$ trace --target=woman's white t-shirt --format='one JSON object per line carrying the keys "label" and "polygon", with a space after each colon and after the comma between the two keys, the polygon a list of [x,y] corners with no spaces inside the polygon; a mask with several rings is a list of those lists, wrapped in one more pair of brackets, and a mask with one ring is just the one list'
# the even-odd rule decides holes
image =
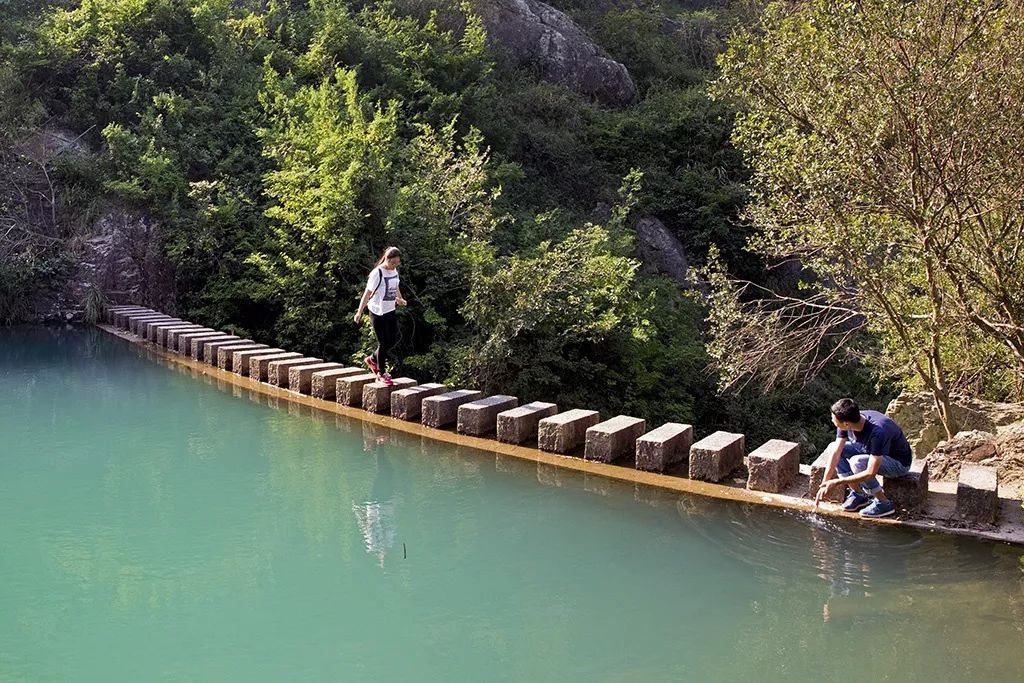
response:
{"label": "woman's white t-shirt", "polygon": [[399,275],[397,270],[387,270],[382,267],[377,267],[369,274],[366,290],[372,293],[367,305],[370,312],[376,315],[382,315],[394,311],[396,307],[396,300],[399,287]]}

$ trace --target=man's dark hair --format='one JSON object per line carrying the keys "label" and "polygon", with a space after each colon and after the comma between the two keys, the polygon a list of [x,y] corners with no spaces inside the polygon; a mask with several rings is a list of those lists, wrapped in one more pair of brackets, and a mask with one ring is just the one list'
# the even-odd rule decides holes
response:
{"label": "man's dark hair", "polygon": [[834,403],[831,408],[831,412],[838,420],[848,423],[856,423],[860,421],[861,416],[858,404],[852,398],[843,398]]}

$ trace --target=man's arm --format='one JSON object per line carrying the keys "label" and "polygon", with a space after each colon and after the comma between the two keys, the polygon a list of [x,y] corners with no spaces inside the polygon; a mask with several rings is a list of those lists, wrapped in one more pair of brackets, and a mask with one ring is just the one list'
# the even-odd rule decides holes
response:
{"label": "man's arm", "polygon": [[833,448],[831,453],[824,474],[823,472],[822,482],[816,495],[814,503],[816,508],[824,497],[840,480],[833,478],[839,458],[848,440],[844,437],[839,437],[833,444]]}

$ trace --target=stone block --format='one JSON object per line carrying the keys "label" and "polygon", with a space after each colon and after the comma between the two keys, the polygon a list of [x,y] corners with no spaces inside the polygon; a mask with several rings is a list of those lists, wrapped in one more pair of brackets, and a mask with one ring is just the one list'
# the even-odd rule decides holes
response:
{"label": "stone block", "polygon": [[202,361],[213,366],[217,366],[218,362],[219,349],[230,347],[258,346],[253,340],[232,337],[234,338],[223,340],[214,340],[203,342]]}
{"label": "stone block", "polygon": [[130,318],[128,328],[129,332],[138,336],[142,336],[142,330],[147,323],[151,322],[172,320],[174,316],[159,313],[153,315]]}
{"label": "stone block", "polygon": [[375,374],[364,371],[362,374],[354,374],[335,378],[335,400],[342,405],[353,407],[357,407],[361,406],[363,393],[363,388],[377,379]]}
{"label": "stone block", "polygon": [[178,350],[181,337],[185,335],[217,333],[217,331],[210,328],[200,327],[188,329],[171,329],[166,332],[166,348],[171,351],[177,352]]}
{"label": "stone block", "polygon": [[342,367],[337,369],[315,372],[312,374],[310,387],[311,395],[316,398],[332,401],[336,399],[337,378],[357,375],[366,374],[366,368],[348,367]]}
{"label": "stone block", "polygon": [[257,353],[249,356],[249,369],[248,376],[254,380],[264,382],[268,381],[269,367],[270,363],[283,360],[304,358],[301,354],[293,352],[269,352],[265,353]]}
{"label": "stone block", "polygon": [[430,383],[392,392],[391,397],[391,414],[394,418],[410,421],[420,417],[422,410],[422,400],[442,393],[447,389],[444,384]]}
{"label": "stone block", "polygon": [[248,376],[249,368],[249,358],[256,355],[265,355],[273,353],[283,353],[284,349],[272,348],[265,344],[247,343],[218,347],[216,363],[219,368],[231,371],[243,376]]}
{"label": "stone block", "polygon": [[148,315],[156,312],[151,309],[143,307],[136,307],[117,311],[114,315],[114,325],[120,329],[124,329],[127,327],[129,318],[132,317],[142,315]]}
{"label": "stone block", "polygon": [[736,469],[742,465],[745,451],[745,436],[738,434],[718,431],[691,445],[689,459],[689,475],[691,479],[714,482],[723,480]]}
{"label": "stone block", "polygon": [[105,319],[108,324],[113,325],[117,325],[115,318],[117,313],[143,309],[143,307],[132,305],[119,305],[107,307]]}
{"label": "stone block", "polygon": [[156,341],[156,330],[157,326],[188,324],[187,321],[184,321],[178,318],[170,318],[157,321],[151,321],[146,323],[141,331],[140,336],[149,341],[154,342]]}
{"label": "stone block", "polygon": [[[818,457],[811,465],[808,483],[808,497],[813,499],[817,494],[818,489],[823,481],[823,479],[828,462],[829,454],[834,446],[834,444],[830,444]],[[822,500],[838,503],[842,503],[847,495],[846,487],[842,486],[837,486]]]}
{"label": "stone block", "polygon": [[995,523],[999,507],[998,490],[998,473],[996,467],[966,462],[961,464],[957,487],[956,502],[956,512],[961,519],[970,523],[991,525]]}
{"label": "stone block", "polygon": [[600,422],[600,415],[597,411],[581,409],[574,409],[541,419],[538,424],[538,446],[540,450],[562,454],[566,454],[585,444],[586,430]]}
{"label": "stone block", "polygon": [[556,404],[543,402],[532,402],[525,405],[497,414],[496,435],[498,440],[505,443],[520,444],[536,438],[538,433],[538,425],[540,420],[557,414],[558,408]]}
{"label": "stone block", "polygon": [[518,404],[518,398],[505,395],[495,395],[476,401],[463,404],[458,407],[457,420],[457,429],[459,433],[477,436],[483,436],[496,430],[498,414],[516,408]]}
{"label": "stone block", "polygon": [[225,333],[215,330],[208,332],[185,333],[179,336],[177,344],[177,351],[183,355],[191,356],[194,343],[198,342],[202,343],[210,339],[218,339],[229,336]]}
{"label": "stone block", "polygon": [[461,405],[479,400],[483,396],[482,392],[474,390],[455,390],[424,399],[421,410],[421,421],[424,426],[435,428],[442,428],[457,422],[458,414],[458,409]]}
{"label": "stone block", "polygon": [[333,362],[326,362],[315,365],[310,365],[294,367],[289,370],[288,387],[291,391],[309,395],[311,392],[311,383],[314,372],[344,368],[341,364]]}
{"label": "stone block", "polygon": [[678,423],[667,423],[641,436],[636,443],[636,468],[644,471],[664,472],[672,466],[687,459],[693,440],[693,430],[691,425]]}
{"label": "stone block", "polygon": [[371,413],[386,414],[390,413],[391,397],[394,392],[417,386],[417,381],[407,377],[393,379],[393,384],[389,385],[378,381],[368,384],[363,387],[362,405],[363,409]]}
{"label": "stone block", "polygon": [[930,476],[927,461],[923,459],[917,459],[912,461],[909,473],[902,477],[884,477],[882,482],[885,495],[891,499],[899,508],[908,512],[916,512],[924,509],[927,497]]}
{"label": "stone block", "polygon": [[156,325],[154,334],[151,340],[161,347],[168,348],[170,334],[175,330],[193,330],[200,329],[203,327],[193,323],[185,322],[166,325]]}
{"label": "stone block", "polygon": [[[191,346],[191,357],[195,360],[209,363],[210,354],[209,350],[211,344],[224,344],[241,341],[240,336],[225,334],[220,337],[210,338],[199,340],[194,340]],[[215,360],[216,358],[215,346],[212,355]]]}
{"label": "stone block", "polygon": [[781,494],[794,480],[799,472],[800,444],[776,439],[771,439],[748,455],[748,476],[747,489]]}
{"label": "stone block", "polygon": [[289,374],[292,368],[301,366],[322,364],[324,360],[317,358],[301,356],[297,358],[272,360],[268,364],[267,373],[267,377],[266,381],[271,385],[283,388],[288,388]]}
{"label": "stone block", "polygon": [[584,459],[608,463],[634,454],[636,449],[636,440],[646,432],[646,421],[642,419],[624,415],[620,415],[592,426],[586,430]]}

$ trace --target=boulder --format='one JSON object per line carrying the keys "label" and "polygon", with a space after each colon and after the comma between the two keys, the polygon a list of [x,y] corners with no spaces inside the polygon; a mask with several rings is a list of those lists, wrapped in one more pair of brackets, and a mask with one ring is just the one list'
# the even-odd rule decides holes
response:
{"label": "boulder", "polygon": [[538,0],[476,0],[475,7],[484,22],[489,40],[502,47],[517,64],[537,67],[544,79],[564,86],[609,105],[623,105],[634,101],[638,95],[636,85],[624,65],[608,57],[568,15]]}
{"label": "boulder", "polygon": [[641,218],[635,223],[636,249],[645,272],[665,275],[682,287],[688,287],[692,284],[688,279],[689,262],[682,244],[659,219],[650,216]]}
{"label": "boulder", "polygon": [[[900,425],[906,435],[916,458],[925,457],[935,449],[940,442],[948,438],[941,422],[931,394],[924,392],[903,392],[889,404],[885,413]],[[978,430],[995,433],[1002,427],[1024,420],[1024,404],[992,402],[957,396],[953,398],[953,412],[960,431]]]}
{"label": "boulder", "polygon": [[936,480],[957,481],[961,463],[965,461],[978,463],[996,457],[996,435],[989,432],[977,430],[959,432],[953,439],[939,442],[937,446],[926,458],[932,478]]}

